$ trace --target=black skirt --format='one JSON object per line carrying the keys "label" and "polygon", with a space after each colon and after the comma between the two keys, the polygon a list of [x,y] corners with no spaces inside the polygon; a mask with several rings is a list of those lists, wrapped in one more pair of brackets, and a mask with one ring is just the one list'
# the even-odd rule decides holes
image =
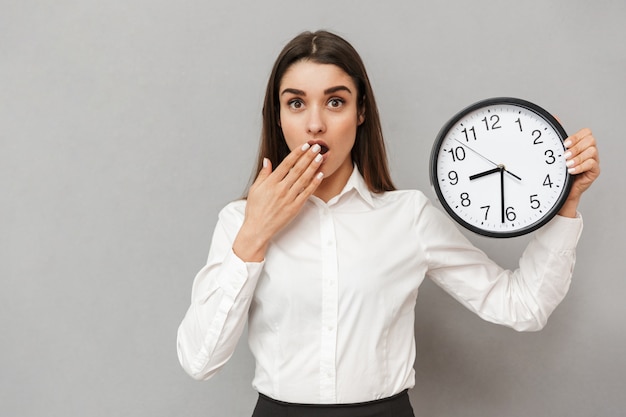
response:
{"label": "black skirt", "polygon": [[264,395],[260,394],[254,411],[252,417],[414,417],[413,410],[409,400],[407,389],[401,393],[388,398],[361,403],[345,404],[297,404],[278,401]]}

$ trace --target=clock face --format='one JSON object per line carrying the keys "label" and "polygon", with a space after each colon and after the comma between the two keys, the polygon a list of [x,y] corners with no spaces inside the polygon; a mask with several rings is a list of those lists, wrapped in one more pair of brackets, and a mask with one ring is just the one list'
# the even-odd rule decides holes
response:
{"label": "clock face", "polygon": [[565,162],[563,142],[567,135],[559,123],[543,109],[527,101],[511,98],[495,98],[479,102],[458,113],[441,130],[433,147],[430,170],[431,181],[440,202],[453,219],[468,229],[480,234],[493,237],[513,237],[532,232],[546,223],[558,212],[567,197],[571,183]]}

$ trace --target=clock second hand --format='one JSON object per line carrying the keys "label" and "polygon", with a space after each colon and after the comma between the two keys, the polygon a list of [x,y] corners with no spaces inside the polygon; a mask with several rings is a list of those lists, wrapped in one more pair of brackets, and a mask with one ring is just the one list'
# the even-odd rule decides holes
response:
{"label": "clock second hand", "polygon": [[[476,151],[472,148],[458,140],[458,139],[454,138],[454,140],[464,147],[465,147],[476,154],[477,155],[493,165],[497,167],[501,166],[492,161]],[[521,181],[521,178],[510,171],[505,169],[502,169],[512,176],[520,181]],[[488,173],[491,173],[496,172],[501,168],[499,168],[492,171]]]}

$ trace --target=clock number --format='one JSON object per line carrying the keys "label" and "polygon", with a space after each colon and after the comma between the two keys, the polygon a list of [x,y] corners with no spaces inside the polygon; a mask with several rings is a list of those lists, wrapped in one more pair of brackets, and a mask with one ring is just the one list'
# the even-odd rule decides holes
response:
{"label": "clock number", "polygon": [[[537,145],[543,143],[543,141],[539,140],[541,136],[541,131],[537,130],[532,131],[532,135],[534,139],[533,144]],[[536,138],[535,136],[536,134]]]}
{"label": "clock number", "polygon": [[[461,131],[464,133],[466,141],[467,142],[471,141],[470,140],[467,127]],[[476,137],[475,128],[472,126],[469,130],[469,132],[471,132],[473,137],[473,141],[474,140],[478,139]]]}
{"label": "clock number", "polygon": [[448,173],[448,177],[451,185],[456,185],[458,182],[458,175],[456,171],[453,170]]}
{"label": "clock number", "polygon": [[464,160],[466,155],[465,156],[465,152],[464,148],[459,146],[460,147],[453,148],[448,150],[452,157],[454,163],[458,160]]}
{"label": "clock number", "polygon": [[521,132],[523,131],[522,126],[522,124],[520,118],[518,118],[518,119],[514,121],[517,123],[518,123],[520,131]]}
{"label": "clock number", "polygon": [[[499,116],[494,114],[489,119],[489,121],[492,121],[491,129],[493,130],[501,128],[498,124],[500,120]],[[485,123],[486,129],[488,132],[490,129],[490,127],[486,117],[481,120]]]}
{"label": "clock number", "polygon": [[540,201],[535,197],[539,196],[536,194],[532,194],[534,195],[530,195],[530,204],[531,208],[536,210],[537,209],[541,206]]}
{"label": "clock number", "polygon": [[552,188],[553,183],[550,178],[550,176],[551,175],[547,174],[544,180],[543,185],[543,186],[547,186],[551,188]]}
{"label": "clock number", "polygon": [[484,209],[485,211],[485,215],[484,220],[486,221],[488,217],[488,214],[490,207],[489,205],[485,206],[481,206],[480,209]]}
{"label": "clock number", "polygon": [[556,159],[554,156],[554,152],[551,150],[549,149],[544,152],[544,155],[548,158],[545,162],[550,165],[555,163]]}
{"label": "clock number", "polygon": [[506,212],[506,217],[509,221],[513,221],[516,219],[516,215],[513,207],[507,207]]}
{"label": "clock number", "polygon": [[470,206],[471,202],[469,198],[469,194],[465,192],[460,194],[461,201],[461,205],[464,207],[466,207]]}

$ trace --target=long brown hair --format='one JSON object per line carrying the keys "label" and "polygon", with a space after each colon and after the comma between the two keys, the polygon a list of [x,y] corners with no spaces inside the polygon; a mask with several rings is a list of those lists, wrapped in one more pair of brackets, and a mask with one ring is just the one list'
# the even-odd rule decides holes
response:
{"label": "long brown hair", "polygon": [[373,92],[365,67],[357,51],[344,39],[328,31],[303,32],[289,42],[280,53],[273,67],[267,86],[262,114],[263,122],[257,166],[253,178],[261,170],[264,156],[269,158],[275,168],[290,152],[280,126],[280,112],[279,89],[282,78],[289,67],[298,61],[307,60],[317,63],[335,65],[345,71],[353,80],[358,90],[358,108],[363,110],[364,121],[357,128],[356,139],[351,154],[353,160],[371,191],[376,193],[395,190],[388,168],[387,157],[378,111]]}

